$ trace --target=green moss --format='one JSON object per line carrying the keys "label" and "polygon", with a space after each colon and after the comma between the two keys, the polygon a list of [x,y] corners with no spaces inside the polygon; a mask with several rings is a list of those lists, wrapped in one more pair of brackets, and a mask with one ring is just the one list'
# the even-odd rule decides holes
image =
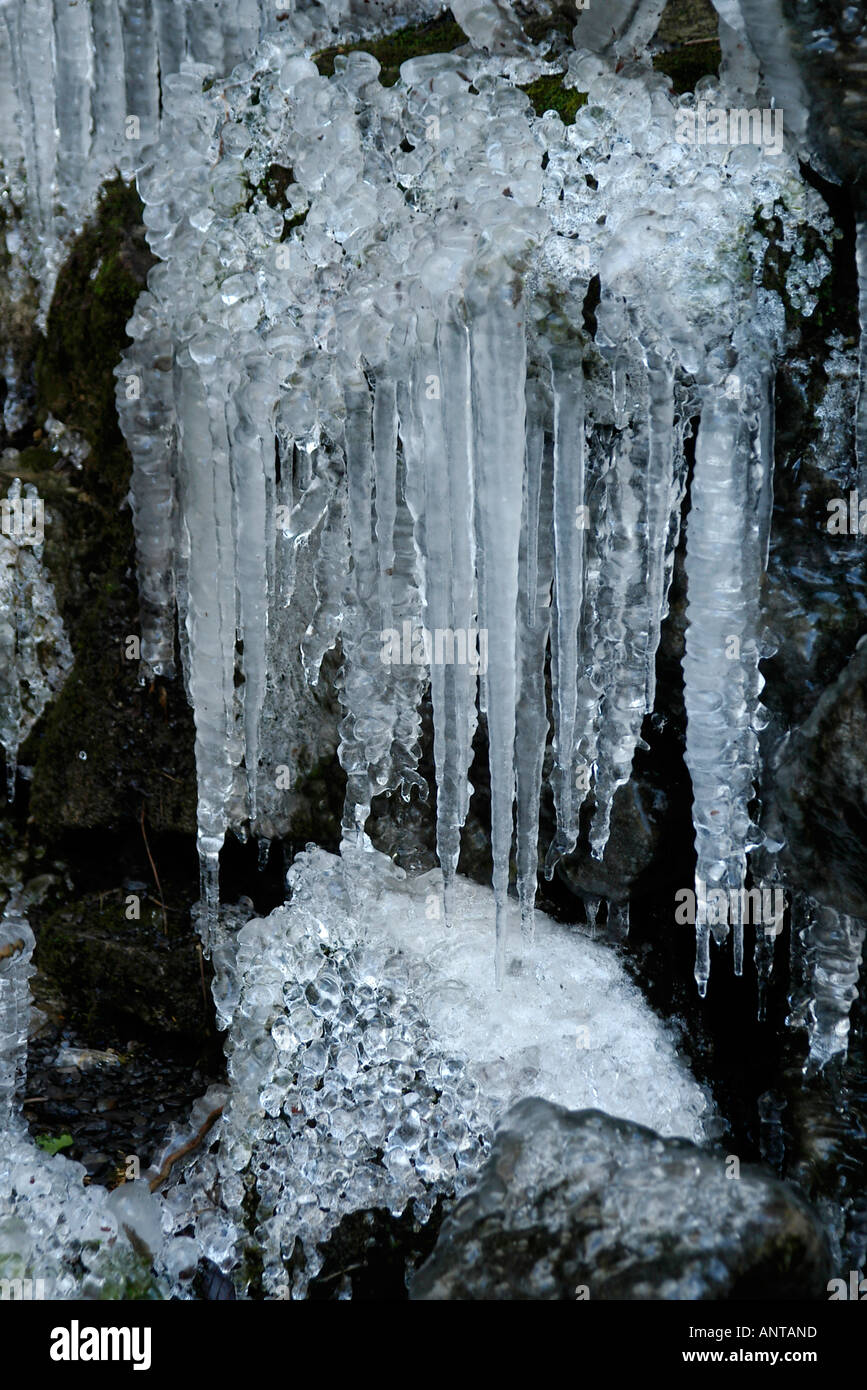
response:
{"label": "green moss", "polygon": [[72,1135],[66,1132],[57,1136],[43,1135],[36,1136],[35,1144],[45,1152],[52,1156],[64,1149],[72,1146],[74,1142]]}
{"label": "green moss", "polygon": [[721,49],[717,39],[701,41],[676,50],[657,54],[653,59],[654,68],[667,74],[672,79],[674,92],[679,95],[693,90],[700,79],[705,76],[718,76],[721,59]]}
{"label": "green moss", "polygon": [[551,75],[541,77],[521,88],[529,96],[537,115],[542,116],[547,110],[555,110],[567,126],[574,123],[577,112],[587,101],[587,95],[564,86],[562,75]]}
{"label": "green moss", "polygon": [[416,26],[410,26],[382,38],[354,42],[326,49],[313,56],[319,71],[324,76],[331,76],[335,69],[335,58],[355,51],[361,51],[372,54],[381,64],[380,80],[384,86],[393,86],[398,79],[400,66],[409,59],[429,54],[449,52],[467,43],[466,37],[448,10],[442,16]]}
{"label": "green moss", "polygon": [[114,366],[129,340],[124,330],[154,259],[146,245],[142,223],[142,206],[135,190],[118,176],[103,188],[95,214],[77,240],[58,278],[47,322],[46,335],[36,354],[37,423],[41,425],[49,412],[86,436],[93,451],[83,470],[86,480],[97,474],[101,490],[109,489],[115,509],[128,487],[129,462],[116,419]]}
{"label": "green moss", "polygon": [[162,1301],[164,1296],[159,1287],[152,1268],[152,1257],[146,1246],[128,1226],[123,1228],[133,1248],[128,1250],[121,1245],[104,1246],[95,1264],[91,1266],[91,1279],[99,1281],[97,1298],[101,1301]]}

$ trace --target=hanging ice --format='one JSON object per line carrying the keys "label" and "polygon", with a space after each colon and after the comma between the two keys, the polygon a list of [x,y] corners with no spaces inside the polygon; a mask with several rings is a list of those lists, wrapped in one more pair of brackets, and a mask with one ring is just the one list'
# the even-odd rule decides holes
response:
{"label": "hanging ice", "polygon": [[816,902],[803,894],[796,894],[792,908],[791,956],[792,962],[789,1023],[807,1029],[809,1049],[805,1070],[821,1069],[833,1059],[846,1054],[851,1006],[857,997],[866,927],[864,922]]}
{"label": "hanging ice", "polygon": [[[748,814],[758,770],[758,730],[763,727],[758,697],[764,682],[759,672],[759,582],[766,562],[770,522],[772,480],[771,387],[767,359],[745,352],[736,369],[704,405],[696,448],[696,460],[687,532],[688,624],[684,665],[687,736],[686,758],[692,781],[697,858],[696,880],[699,897],[703,886],[740,893],[745,884],[748,850],[762,841]],[[705,993],[709,972],[709,925],[698,925],[696,977],[701,994]],[[734,970],[740,975],[743,964],[743,922],[734,922]],[[726,922],[714,934],[722,940],[729,930]]]}
{"label": "hanging ice", "polygon": [[18,750],[53,696],[59,692],[73,663],[72,652],[56,605],[52,585],[41,561],[46,518],[44,504],[32,483],[23,488],[17,478],[10,485],[6,499],[0,499],[0,685],[0,739],[5,755],[8,800],[14,799]]}
{"label": "hanging ice", "polygon": [[[772,421],[770,382],[785,322],[779,297],[758,287],[764,246],[754,215],[774,203],[789,245],[807,220],[827,236],[831,223],[787,155],[678,139],[691,96],[675,99],[648,65],[617,75],[616,61],[575,53],[565,80],[589,95],[573,126],[533,113],[523,94],[495,73],[513,58],[429,56],[406,63],[397,86],[381,87],[374,58],[348,53],[326,80],[289,33],[269,42],[232,83],[202,93],[203,68],[187,64],[167,86],[162,143],[145,154],[139,179],[151,246],[160,259],[130,327],[135,341],[119,371],[119,408],[132,451],[144,627],[153,666],[167,670],[172,631],[166,613],[176,585],[185,673],[196,716],[201,856],[212,915],[216,905],[216,861],[226,828],[273,834],[276,731],[293,725],[294,683],[277,684],[285,606],[296,604],[295,559],[309,552],[316,597],[300,650],[308,680],[319,682],[326,651],[340,643],[341,762],[348,776],[342,842],[363,849],[372,799],[382,791],[418,788],[419,697],[429,679],[434,722],[438,844],[447,914],[469,799],[468,772],[478,707],[487,720],[500,979],[507,963],[506,910],[517,789],[517,865],[525,938],[531,939],[542,766],[550,724],[557,831],[547,869],[576,846],[582,802],[592,797],[592,852],[604,855],[613,799],[627,780],[655,694],[655,664],[685,489],[684,439],[701,414],[688,543],[690,624],[685,672],[700,881],[741,887],[753,834],[747,812],[758,770],[758,589],[770,524]],[[282,208],[268,203],[262,175],[276,161],[293,172]],[[825,263],[820,256],[793,290],[807,311]],[[588,284],[600,277],[596,337],[582,320]],[[138,369],[143,397],[129,402],[121,386]],[[651,7],[641,7],[636,33],[654,24]],[[706,942],[700,939],[699,981],[706,985]],[[544,693],[550,651],[551,709]]]}
{"label": "hanging ice", "polygon": [[20,885],[13,885],[7,905],[0,922],[0,1134],[5,1136],[21,1128],[19,1109],[26,1059],[26,1048],[30,1009],[29,977],[34,973],[30,961],[35,940],[20,900]]}

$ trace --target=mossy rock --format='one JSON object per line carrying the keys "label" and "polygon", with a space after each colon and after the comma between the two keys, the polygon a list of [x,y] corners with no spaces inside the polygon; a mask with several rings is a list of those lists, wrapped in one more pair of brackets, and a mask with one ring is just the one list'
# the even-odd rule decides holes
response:
{"label": "mossy rock", "polygon": [[679,95],[694,90],[697,83],[703,76],[718,76],[722,56],[719,42],[713,39],[699,42],[693,45],[657,54],[653,59],[654,68],[666,74],[671,78],[674,93]]}
{"label": "mossy rock", "polygon": [[[111,829],[140,820],[142,805],[154,831],[195,832],[195,784],[192,717],[179,682],[141,686],[138,661],[126,659],[127,639],[139,632],[133,529],[127,500],[132,464],[116,418],[114,367],[130,341],[125,328],[154,259],[145,243],[141,203],[135,190],[118,177],[103,188],[93,217],[76,240],[58,277],[45,332],[36,352],[36,431],[17,463],[22,479],[35,482],[46,502],[48,517],[44,555],[76,661],[64,688],[22,747],[20,761],[34,766],[30,811],[34,837],[51,843],[70,829]],[[48,447],[43,427],[49,413],[86,437],[91,452],[78,469]]]}
{"label": "mossy rock", "polygon": [[578,111],[587,101],[587,94],[565,86],[562,77],[556,74],[541,77],[522,87],[530,98],[536,114],[540,116],[550,109],[556,111],[566,125],[573,124]]}
{"label": "mossy rock", "polygon": [[335,60],[354,51],[360,51],[372,54],[381,65],[380,80],[384,86],[393,86],[398,79],[400,66],[409,59],[430,54],[447,53],[466,44],[468,39],[448,9],[443,15],[421,24],[407,27],[384,37],[357,41],[328,48],[314,55],[314,60],[322,76],[331,76],[335,70]]}

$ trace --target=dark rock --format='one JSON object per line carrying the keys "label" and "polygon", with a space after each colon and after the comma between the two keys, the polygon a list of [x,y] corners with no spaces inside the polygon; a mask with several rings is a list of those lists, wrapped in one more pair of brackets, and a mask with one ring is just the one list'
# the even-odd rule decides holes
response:
{"label": "dark rock", "polygon": [[414,1300],[624,1300],[817,1299],[825,1297],[831,1257],[821,1223],[797,1192],[756,1167],[733,1168],[733,1160],[678,1139],[663,1139],[647,1128],[593,1111],[572,1112],[538,1099],[527,1099],[511,1109],[501,1123],[478,1185],[445,1220],[435,1252],[414,1278],[410,1293]]}
{"label": "dark rock", "polygon": [[570,890],[579,895],[590,894],[616,901],[628,900],[632,885],[651,863],[658,845],[666,807],[665,796],[634,775],[627,784],[619,789],[613,801],[610,836],[601,861],[591,855],[584,836],[575,853],[560,861],[556,870],[557,875]]}
{"label": "dark rock", "polygon": [[765,825],[773,836],[787,842],[777,861],[782,874],[819,901],[853,916],[867,917],[867,858],[863,850],[867,831],[867,643],[863,638],[851,660],[835,683],[821,697],[809,719],[785,742],[778,755]]}
{"label": "dark rock", "polygon": [[765,82],[778,107],[785,110],[787,127],[804,138],[813,157],[824,170],[849,184],[854,198],[863,200],[867,191],[867,92],[862,71],[867,22],[863,5],[841,5],[835,0],[741,0],[741,9],[752,46],[759,58]]}
{"label": "dark rock", "polygon": [[57,910],[37,927],[36,965],[40,973],[56,983],[80,1023],[87,1028],[101,1027],[118,1040],[172,1037],[205,1040],[212,1028],[212,1007],[203,1000],[200,960],[193,928],[170,925],[166,934],[158,907],[143,905],[141,920],[127,921],[121,899],[109,897],[107,905],[96,896],[81,899]]}

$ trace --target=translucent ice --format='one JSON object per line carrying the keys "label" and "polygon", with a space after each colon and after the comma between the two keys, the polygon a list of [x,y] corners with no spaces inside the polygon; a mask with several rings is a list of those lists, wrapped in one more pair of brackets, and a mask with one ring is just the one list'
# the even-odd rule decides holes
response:
{"label": "translucent ice", "polygon": [[[757,598],[770,514],[773,405],[769,385],[786,330],[782,299],[761,285],[766,242],[755,226],[774,207],[786,248],[810,225],[829,237],[826,209],[786,153],[688,138],[695,97],[677,97],[642,58],[659,6],[624,6],[624,40],[611,57],[572,53],[564,81],[589,96],[570,128],[551,112],[539,117],[505,73],[516,60],[539,72],[540,57],[474,52],[412,59],[388,88],[373,57],[353,51],[323,78],[290,28],[273,37],[227,82],[202,91],[203,69],[187,63],[169,82],[160,143],[145,153],[138,180],[156,266],[130,326],[135,341],[118,376],[141,369],[142,399],[119,404],[135,463],[133,487],[146,640],[155,668],[167,669],[174,592],[196,725],[201,860],[213,915],[217,857],[226,827],[280,834],[273,768],[285,760],[274,736],[297,722],[298,683],[274,678],[295,655],[278,642],[300,552],[309,553],[316,594],[299,654],[306,679],[319,682],[326,651],[340,643],[340,760],[347,776],[342,843],[365,848],[370,803],[381,791],[418,789],[418,700],[429,681],[433,711],[438,836],[447,917],[469,797],[470,750],[479,713],[487,718],[499,976],[508,965],[506,894],[515,826],[525,937],[532,936],[541,769],[550,719],[557,832],[546,867],[576,846],[582,802],[593,797],[592,852],[604,855],[613,798],[628,778],[655,695],[655,664],[685,489],[684,438],[700,418],[695,502],[689,528],[690,631],[685,671],[700,878],[741,880],[755,837],[746,810],[759,769]],[[808,314],[829,261],[821,247],[810,264],[793,256],[787,293]],[[281,206],[266,189],[273,164],[293,173]],[[720,565],[732,572],[723,613],[713,592]],[[599,278],[595,333],[584,320],[585,297]],[[714,497],[730,499],[724,536],[713,525]],[[544,691],[548,651],[552,680],[549,712]]]}
{"label": "translucent ice", "polygon": [[223,914],[215,930],[215,993],[228,1034],[230,1100],[209,1137],[219,1145],[197,1154],[166,1196],[180,1231],[193,1213],[200,1247],[247,1290],[238,1264],[246,1230],[253,1230],[263,1255],[265,1295],[301,1297],[322,1266],[321,1247],[345,1214],[379,1206],[399,1214],[412,1203],[417,1218],[426,1220],[438,1195],[465,1191],[486,1153],[495,1120],[516,1098],[531,1094],[640,1121],[663,1133],[702,1137],[707,1100],[677,1056],[670,1032],[648,1009],[610,951],[538,914],[535,963],[496,989],[490,969],[491,891],[457,877],[453,894],[453,929],[444,922],[439,869],[411,879],[378,852],[346,850],[341,859],[312,848],[297,858],[290,873],[291,903],[239,927],[237,910]]}

